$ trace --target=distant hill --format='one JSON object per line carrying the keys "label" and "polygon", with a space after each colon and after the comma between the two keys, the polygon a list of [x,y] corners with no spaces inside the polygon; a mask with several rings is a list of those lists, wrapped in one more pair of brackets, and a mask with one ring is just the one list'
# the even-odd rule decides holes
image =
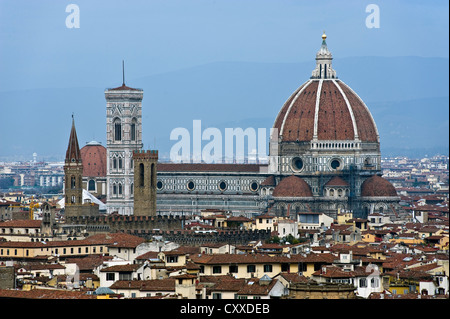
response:
{"label": "distant hill", "polygon": [[[307,63],[276,63],[220,62],[129,80],[127,85],[144,89],[143,112],[143,139],[145,148],[158,148],[162,156],[167,156],[174,142],[169,139],[170,132],[177,127],[184,127],[192,132],[192,120],[202,119],[202,127],[217,127],[221,129],[227,127],[271,127],[280,108],[293,91],[309,78],[316,62],[312,61]],[[340,79],[352,87],[366,103],[374,116],[381,136],[382,148],[391,155],[414,154],[431,151],[448,154],[449,112],[449,60],[444,58],[398,57],[356,57],[352,58],[335,59],[333,65]],[[49,157],[63,159],[68,142],[72,113],[74,113],[80,146],[94,139],[105,145],[106,105],[104,94],[106,86],[97,88],[40,89],[0,92],[2,123],[0,130],[0,160],[20,156],[30,159],[33,152],[37,152],[39,157]]]}

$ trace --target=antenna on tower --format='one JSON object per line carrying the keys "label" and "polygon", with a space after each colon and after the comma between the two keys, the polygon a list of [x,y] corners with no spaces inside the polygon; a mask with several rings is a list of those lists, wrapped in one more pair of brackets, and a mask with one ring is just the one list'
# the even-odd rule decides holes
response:
{"label": "antenna on tower", "polygon": [[125,81],[124,68],[124,59],[122,62],[123,76],[123,85],[125,85]]}

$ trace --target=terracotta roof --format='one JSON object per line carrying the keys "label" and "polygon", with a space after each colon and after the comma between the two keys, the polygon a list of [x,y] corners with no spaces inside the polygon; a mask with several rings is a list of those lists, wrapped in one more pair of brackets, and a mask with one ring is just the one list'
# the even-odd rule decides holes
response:
{"label": "terracotta roof", "polygon": [[328,278],[353,278],[358,275],[361,275],[361,271],[356,272],[354,271],[346,271],[341,268],[337,266],[325,266],[321,269],[317,271],[312,274],[314,276],[318,276]]}
{"label": "terracotta roof", "polygon": [[27,264],[20,267],[28,271],[44,270],[61,269],[65,269],[66,267],[60,264],[53,264],[35,263],[30,263],[32,264]]}
{"label": "terracotta roof", "polygon": [[309,281],[306,277],[297,273],[292,273],[282,272],[278,275],[280,276],[287,280],[290,283],[305,283]]}
{"label": "terracotta roof", "polygon": [[344,180],[340,177],[339,176],[335,176],[331,179],[324,185],[327,186],[346,186],[346,187],[350,186],[348,182]]}
{"label": "terracotta roof", "polygon": [[9,298],[32,299],[96,299],[97,297],[93,295],[89,295],[85,292],[71,291],[62,290],[42,289],[35,289],[28,291],[20,290],[16,290],[0,289],[0,298]]}
{"label": "terracotta roof", "polygon": [[7,221],[0,221],[0,228],[40,228],[41,226],[42,220],[11,220]]}
{"label": "terracotta roof", "polygon": [[132,88],[127,86],[123,83],[120,87],[112,88],[111,88],[107,90],[123,91],[128,90],[137,91],[141,91],[140,89]]}
{"label": "terracotta roof", "polygon": [[361,196],[366,197],[394,197],[398,196],[395,187],[388,181],[382,177],[377,175],[373,175],[373,176],[367,179],[362,183],[361,188]]}
{"label": "terracotta roof", "polygon": [[83,176],[96,177],[106,177],[107,171],[106,164],[107,166],[106,152],[106,148],[100,144],[90,144],[90,143],[83,147],[80,151],[83,164]]}
{"label": "terracotta roof", "polygon": [[301,178],[292,174],[291,176],[282,179],[280,183],[276,186],[273,192],[274,197],[313,197],[310,186]]}
{"label": "terracotta roof", "polygon": [[256,218],[262,218],[271,219],[275,218],[275,216],[267,214],[264,214],[256,216]]}
{"label": "terracotta roof", "polygon": [[145,239],[140,237],[128,234],[122,233],[111,233],[113,234],[109,234],[111,238],[110,239],[110,243],[109,247],[131,248],[135,248],[136,247],[142,243],[145,242]]}
{"label": "terracotta roof", "polygon": [[263,285],[260,283],[260,279],[256,278],[254,278],[249,280],[246,284],[245,283],[237,293],[239,295],[262,295],[264,296],[268,294],[275,284],[276,284],[277,280],[271,280],[269,284],[267,285]]}
{"label": "terracotta roof", "polygon": [[143,266],[144,265],[138,264],[127,264],[123,265],[115,265],[101,269],[100,272],[133,272]]}
{"label": "terracotta roof", "polygon": [[264,186],[275,186],[276,184],[275,179],[276,178],[272,175],[269,176],[259,185]]}
{"label": "terracotta roof", "polygon": [[200,247],[194,247],[196,246],[191,247],[187,246],[181,246],[177,248],[169,251],[162,251],[163,254],[167,256],[178,256],[194,254],[199,254],[200,252]]}
{"label": "terracotta roof", "polygon": [[438,268],[442,268],[442,266],[437,264],[438,263],[430,263],[432,264],[427,264],[411,268],[409,268],[415,271],[421,271],[428,272],[430,271]]}
{"label": "terracotta roof", "polygon": [[158,256],[159,252],[154,251],[150,251],[148,252],[143,254],[136,257],[135,259],[137,260],[141,260],[154,259],[158,258]]}
{"label": "terracotta roof", "polygon": [[253,220],[251,219],[250,219],[244,216],[232,216],[226,219],[228,220],[226,221],[231,222],[250,222]]}
{"label": "terracotta roof", "polygon": [[[316,109],[317,91],[319,88],[319,80],[313,80],[305,83],[293,93],[285,103],[279,112],[274,124],[274,128],[277,128],[280,135],[282,135],[282,141],[294,142],[299,141],[312,141],[315,127],[315,117],[317,116],[317,136],[318,140],[355,140],[356,132],[362,141],[377,142],[377,130],[372,116],[365,105],[361,100],[346,84],[339,80],[333,81],[323,81],[317,108]],[[355,121],[357,133],[353,125],[352,114]],[[315,114],[317,109],[319,113]]]}
{"label": "terracotta roof", "polygon": [[73,263],[77,265],[80,271],[91,271],[95,268],[103,264],[104,261],[107,261],[113,259],[113,256],[92,255],[87,257],[79,258],[69,258],[65,260],[65,263],[68,264]]}
{"label": "terracotta roof", "polygon": [[175,291],[175,278],[165,278],[167,279],[143,280],[131,280],[133,281],[121,280],[115,281],[110,287],[110,289],[137,289],[141,291]]}
{"label": "terracotta roof", "polygon": [[35,248],[58,247],[83,246],[90,245],[103,245],[113,247],[125,247],[132,248],[145,241],[145,239],[135,236],[127,234],[121,233],[110,233],[106,234],[102,234],[94,235],[82,240],[49,241],[43,242],[0,242],[0,247],[14,247]]}
{"label": "terracotta roof", "polygon": [[400,271],[398,275],[400,279],[414,279],[418,280],[425,279],[432,279],[433,276],[424,271],[420,270],[414,270],[414,268],[412,269],[407,269],[403,271]]}

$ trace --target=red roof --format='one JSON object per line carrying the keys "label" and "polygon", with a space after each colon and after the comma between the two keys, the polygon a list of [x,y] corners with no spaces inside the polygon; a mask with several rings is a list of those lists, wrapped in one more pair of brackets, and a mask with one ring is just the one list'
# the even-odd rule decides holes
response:
{"label": "red roof", "polygon": [[85,292],[77,291],[55,290],[51,289],[35,289],[27,291],[22,290],[18,290],[0,289],[0,298],[8,298],[31,299],[97,299],[96,295],[89,295]]}
{"label": "red roof", "polygon": [[106,148],[100,144],[95,144],[89,143],[80,150],[83,163],[83,176],[96,177],[106,177],[107,171],[107,167]]}
{"label": "red roof", "polygon": [[292,174],[291,176],[282,179],[280,183],[276,186],[273,192],[273,197],[313,197],[312,192],[310,186],[301,178]]}
{"label": "red roof", "polygon": [[[282,137],[282,141],[294,142],[299,141],[312,141],[315,127],[315,119],[317,114],[317,136],[318,140],[354,140],[357,133],[361,141],[378,142],[376,126],[372,116],[363,102],[346,84],[339,80],[333,81],[323,81],[321,90],[319,95],[318,106],[316,109],[317,91],[319,88],[319,79],[307,82],[294,92],[282,107],[275,121],[274,126]],[[352,116],[354,117],[356,128],[356,133],[353,125]]]}
{"label": "red roof", "polygon": [[346,187],[350,186],[349,183],[344,180],[340,177],[338,176],[334,176],[331,180],[326,183],[325,186],[346,186]]}
{"label": "red roof", "polygon": [[275,186],[276,184],[275,179],[273,175],[268,176],[260,185],[263,186]]}
{"label": "red roof", "polygon": [[41,226],[42,220],[11,220],[7,221],[0,221],[0,228],[40,228]]}
{"label": "red roof", "polygon": [[122,91],[128,90],[137,91],[142,91],[139,89],[132,88],[127,86],[123,83],[120,87],[113,88],[107,89],[109,90]]}
{"label": "red roof", "polygon": [[395,187],[388,181],[382,177],[377,175],[374,175],[363,182],[361,186],[361,196],[366,197],[394,197],[398,196]]}

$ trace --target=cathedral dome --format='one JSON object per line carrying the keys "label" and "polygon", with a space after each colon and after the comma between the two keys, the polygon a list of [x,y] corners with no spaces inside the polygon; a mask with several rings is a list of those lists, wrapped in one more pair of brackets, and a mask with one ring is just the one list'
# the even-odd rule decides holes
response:
{"label": "cathedral dome", "polygon": [[83,176],[96,177],[105,177],[107,174],[107,163],[106,148],[99,143],[95,141],[91,141],[84,146],[80,151],[83,165]]}
{"label": "cathedral dome", "polygon": [[375,122],[370,112],[365,104],[355,92],[346,84],[337,78],[336,72],[331,65],[332,57],[325,40],[327,35],[322,35],[322,45],[316,56],[316,67],[310,79],[298,88],[287,100],[279,112],[273,127],[279,130],[280,142],[338,141],[346,141],[379,142],[379,137]]}
{"label": "cathedral dome", "polygon": [[374,175],[363,182],[361,186],[361,196],[366,197],[394,197],[398,196],[394,186],[387,180],[380,176]]}
{"label": "cathedral dome", "polygon": [[310,186],[301,178],[292,174],[291,176],[285,178],[281,180],[279,184],[274,188],[272,196],[276,197],[313,197]]}

